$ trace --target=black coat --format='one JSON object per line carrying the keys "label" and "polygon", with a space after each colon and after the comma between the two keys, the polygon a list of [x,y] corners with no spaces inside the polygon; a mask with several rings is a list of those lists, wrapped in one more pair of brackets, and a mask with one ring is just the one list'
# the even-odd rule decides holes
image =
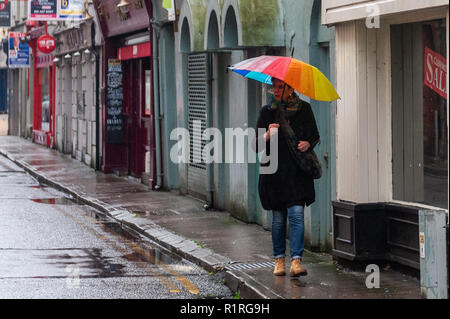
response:
{"label": "black coat", "polygon": [[[259,179],[259,194],[263,208],[267,210],[284,210],[294,205],[309,206],[315,201],[315,191],[313,178],[302,173],[293,159],[283,135],[282,129],[278,129],[278,170],[273,174],[260,174]],[[310,104],[301,100],[302,106],[290,120],[290,124],[299,142],[302,141],[308,141],[313,149],[320,139],[315,119]],[[261,109],[257,124],[257,128],[264,128],[267,130],[270,124],[276,123],[276,109],[272,109],[270,105],[266,105]],[[270,142],[266,142],[266,148],[269,148]]]}

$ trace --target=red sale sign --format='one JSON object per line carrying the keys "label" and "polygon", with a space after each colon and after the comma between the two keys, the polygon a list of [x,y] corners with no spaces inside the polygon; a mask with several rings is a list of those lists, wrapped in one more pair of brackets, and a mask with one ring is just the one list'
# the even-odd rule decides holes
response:
{"label": "red sale sign", "polygon": [[56,42],[54,38],[52,36],[48,35],[43,35],[38,38],[37,43],[38,50],[42,52],[47,54],[52,52],[55,48],[56,46]]}
{"label": "red sale sign", "polygon": [[439,54],[433,51],[427,47],[425,47],[424,72],[424,84],[436,92],[444,98],[447,99],[446,79],[447,75],[447,66],[446,59]]}
{"label": "red sale sign", "polygon": [[0,2],[0,10],[4,10],[6,8],[6,4],[7,5],[9,0],[4,0]]}

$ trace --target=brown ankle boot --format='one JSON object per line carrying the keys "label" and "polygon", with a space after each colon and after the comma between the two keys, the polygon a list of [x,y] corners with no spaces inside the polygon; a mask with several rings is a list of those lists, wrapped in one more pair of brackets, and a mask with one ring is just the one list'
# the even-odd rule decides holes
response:
{"label": "brown ankle boot", "polygon": [[295,259],[291,261],[290,272],[290,276],[292,277],[303,276],[307,275],[307,270],[302,267],[301,260],[299,259]]}
{"label": "brown ankle boot", "polygon": [[285,258],[281,257],[283,258],[279,258],[275,259],[275,264],[274,275],[277,276],[284,276],[285,274]]}

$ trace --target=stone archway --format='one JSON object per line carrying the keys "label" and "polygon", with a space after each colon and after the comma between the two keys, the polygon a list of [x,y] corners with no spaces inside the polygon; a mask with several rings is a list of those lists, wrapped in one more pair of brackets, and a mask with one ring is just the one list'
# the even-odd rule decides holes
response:
{"label": "stone archway", "polygon": [[217,16],[215,11],[212,11],[209,18],[207,30],[206,45],[206,50],[210,50],[219,49],[220,44],[219,27]]}
{"label": "stone archway", "polygon": [[223,29],[224,31],[224,41],[223,46],[227,48],[234,48],[238,47],[239,43],[239,39],[237,19],[235,10],[233,6],[229,6],[226,12]]}
{"label": "stone archway", "polygon": [[185,17],[182,24],[180,40],[180,52],[185,53],[187,53],[191,52],[191,44],[190,29],[188,19]]}

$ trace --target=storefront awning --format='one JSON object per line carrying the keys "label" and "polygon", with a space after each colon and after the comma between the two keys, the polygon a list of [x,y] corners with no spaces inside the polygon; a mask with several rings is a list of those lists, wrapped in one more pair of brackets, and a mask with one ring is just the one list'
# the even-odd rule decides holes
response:
{"label": "storefront awning", "polygon": [[151,49],[150,42],[147,42],[135,45],[125,46],[118,49],[118,59],[121,60],[126,60],[139,58],[146,57],[150,57],[151,55]]}

